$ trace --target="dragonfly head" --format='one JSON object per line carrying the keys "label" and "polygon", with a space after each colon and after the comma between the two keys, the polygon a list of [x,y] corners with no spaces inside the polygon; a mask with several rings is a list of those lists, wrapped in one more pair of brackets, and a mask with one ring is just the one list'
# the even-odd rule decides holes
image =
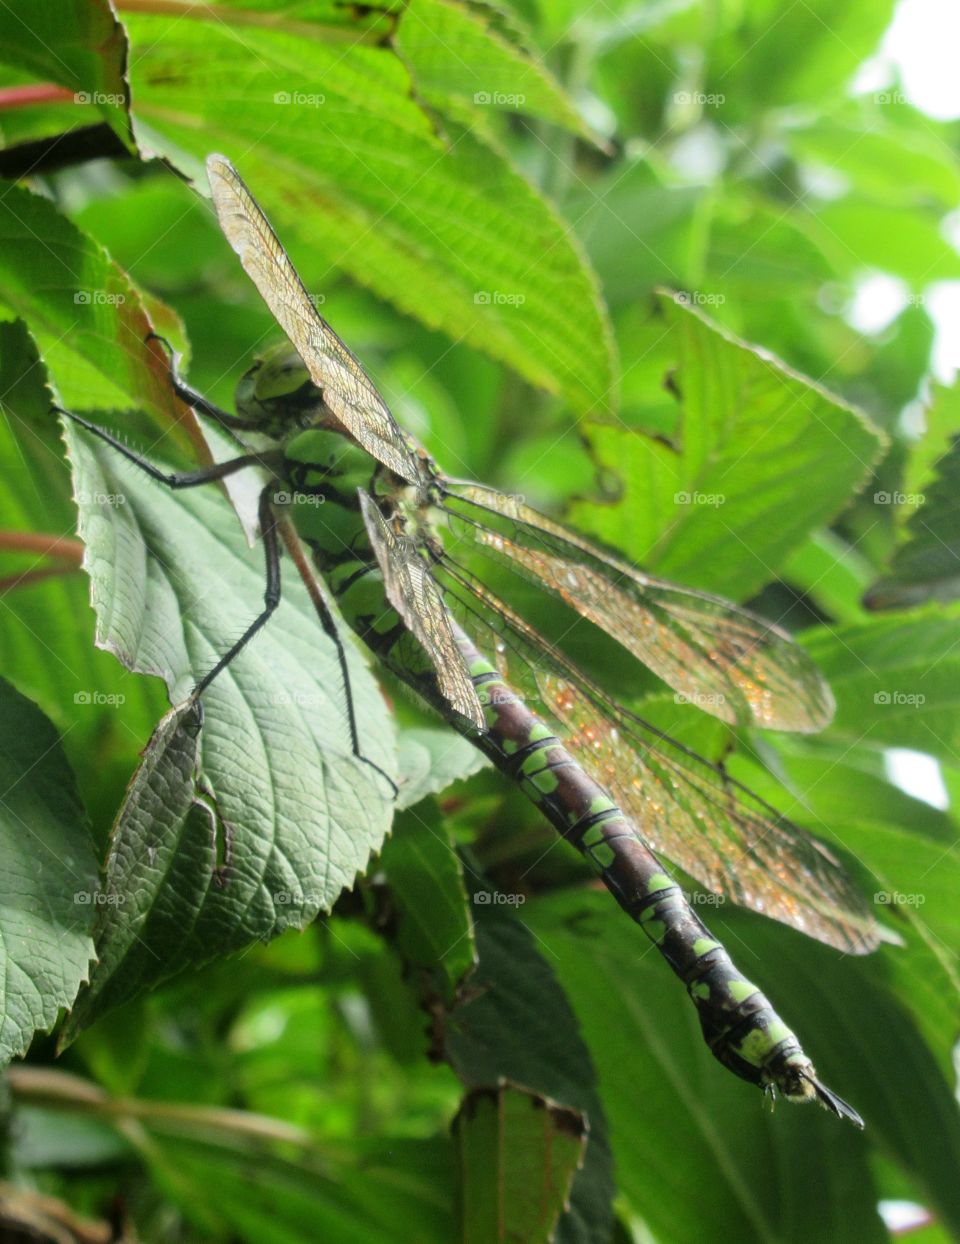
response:
{"label": "dragonfly head", "polygon": [[313,382],[299,354],[289,342],[283,341],[259,356],[239,380],[235,395],[235,404],[238,415],[264,434],[281,439],[294,432],[322,422],[326,410],[321,391]]}

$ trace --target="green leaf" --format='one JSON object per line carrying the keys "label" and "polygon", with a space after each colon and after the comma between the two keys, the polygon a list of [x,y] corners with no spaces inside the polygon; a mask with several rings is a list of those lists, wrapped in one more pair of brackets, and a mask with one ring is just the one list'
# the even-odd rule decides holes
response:
{"label": "green leaf", "polygon": [[904,490],[907,495],[902,509],[897,512],[906,516],[915,511],[923,502],[919,495],[935,484],[938,462],[947,454],[960,427],[960,387],[935,384],[931,386],[931,396],[924,412],[925,429],[919,440],[913,444],[904,472]]}
{"label": "green leaf", "polygon": [[161,690],[146,680],[132,679],[109,655],[94,648],[88,585],[81,569],[82,546],[74,537],[77,516],[70,494],[70,477],[56,423],[49,410],[54,399],[35,346],[21,321],[0,323],[0,472],[5,482],[0,494],[0,564],[4,607],[0,611],[0,643],[8,669],[15,670],[19,688],[37,702],[60,730],[99,842],[103,840],[141,748],[165,707]]}
{"label": "green leaf", "polygon": [[194,172],[211,149],[230,155],[298,262],[304,246],[411,315],[506,362],[535,384],[562,394],[579,410],[613,408],[611,338],[594,280],[565,223],[498,150],[451,123],[443,142],[412,97],[407,72],[388,48],[328,43],[262,27],[252,36],[220,14],[216,21],[129,15],[137,131],[178,165]]}
{"label": "green leaf", "polygon": [[51,1028],[61,1007],[70,1006],[86,974],[95,949],[90,935],[97,896],[97,864],[75,781],[54,728],[47,718],[5,680],[0,679],[0,944],[2,948],[0,1004],[0,1066],[25,1053],[35,1032]]}
{"label": "green leaf", "polygon": [[466,1095],[452,1126],[459,1152],[461,1199],[461,1238],[465,1244],[503,1244],[507,1241],[542,1244],[553,1240],[557,1222],[565,1206],[572,1179],[582,1160],[587,1137],[582,1114],[520,1087],[502,1083],[495,1088],[475,1089]]}
{"label": "green leaf", "polygon": [[861,604],[861,598],[872,571],[870,563],[853,547],[828,528],[811,534],[807,541],[795,549],[782,567],[783,577],[806,594],[826,614],[840,622],[863,622],[867,615]]}
{"label": "green leaf", "polygon": [[382,875],[390,891],[391,908],[387,934],[407,967],[433,976],[447,1001],[452,1003],[457,987],[476,962],[475,937],[460,864],[442,818],[432,805],[402,815],[381,854],[375,874],[378,881]]}
{"label": "green leaf", "polygon": [[51,201],[17,187],[4,184],[0,203],[0,300],[25,320],[43,347],[44,361],[64,398],[74,404],[145,408],[163,426],[175,425],[186,413],[171,391],[168,357],[159,343],[146,340],[154,327],[138,291],[103,248],[58,213]]}
{"label": "green leaf", "polygon": [[398,809],[411,808],[429,795],[442,792],[453,782],[467,777],[485,767],[488,763],[481,752],[468,740],[444,726],[407,727],[400,732],[398,761],[400,791],[397,802]]}
{"label": "green leaf", "polygon": [[381,1244],[388,1239],[399,1244],[448,1244],[454,1235],[451,1207],[454,1178],[450,1145],[444,1141],[401,1138],[314,1150],[307,1147],[292,1156],[280,1156],[253,1146],[202,1138],[195,1126],[180,1136],[153,1136],[147,1150],[155,1178],[205,1238],[224,1238],[230,1233],[243,1240],[270,1240],[272,1244],[301,1244],[305,1239],[347,1241],[351,1244]]}
{"label": "green leaf", "polygon": [[796,108],[802,104],[821,109],[828,100],[845,98],[848,82],[863,60],[875,51],[893,11],[893,0],[813,0],[786,8],[777,0],[753,0],[748,6],[736,5],[721,11],[729,28],[710,50],[710,70],[704,90],[723,94],[723,114],[728,126],[743,118],[754,124],[756,116],[778,105]]}
{"label": "green leaf", "polygon": [[[572,196],[570,214],[577,224],[577,231],[603,283],[604,292],[611,305],[630,304],[658,284],[682,285],[685,281],[696,211],[703,197],[703,188],[664,184],[646,161],[637,159],[615,168],[600,184],[591,184]],[[627,364],[634,362],[630,355],[625,354]]]}
{"label": "green leaf", "polygon": [[497,10],[466,6],[452,0],[412,0],[401,13],[394,44],[411,69],[417,85],[435,99],[446,95],[473,101],[478,106],[539,116],[587,137],[588,132],[572,101],[566,96],[545,65],[522,48],[504,38],[491,23]]}
{"label": "green leaf", "polygon": [[929,608],[874,618],[862,624],[806,632],[804,644],[832,687],[837,703],[837,715],[824,737],[835,742],[911,748],[953,762],[960,747],[960,716],[957,709],[960,690],[960,651],[956,643],[960,607]]}
{"label": "green leaf", "polygon": [[[351,643],[347,643],[351,689],[365,760],[351,754],[339,662],[314,615],[303,587],[286,575],[284,601],[269,624],[204,694],[205,724],[197,739],[195,723],[174,714],[160,724],[115,827],[108,868],[107,889],[116,896],[97,929],[102,961],[72,1022],[72,1032],[93,1019],[102,1007],[133,995],[174,971],[303,925],[330,907],[379,847],[389,825],[391,806],[386,780],[364,760],[392,769],[392,736],[382,697]],[[98,624],[97,640],[130,669],[164,677],[172,703],[183,703],[200,672],[208,669],[262,606],[262,555],[245,547],[232,513],[216,489],[173,492],[155,486],[103,442],[66,428],[81,509],[80,528]]]}
{"label": "green leaf", "polygon": [[[904,497],[905,503],[916,505],[905,526],[906,542],[898,548],[891,560],[888,573],[868,591],[865,603],[872,609],[898,609],[931,601],[948,602],[960,597],[960,446],[960,436],[955,436],[946,452],[932,468],[930,478],[918,482],[927,491],[919,498],[908,494]],[[960,389],[940,390],[938,397],[938,421],[946,419],[954,430],[960,421]]]}
{"label": "green leaf", "polygon": [[89,124],[102,116],[125,145],[133,149],[127,106],[129,91],[125,76],[127,45],[123,27],[117,19],[109,0],[37,0],[30,8],[28,21],[9,5],[0,9],[0,60],[21,72],[28,71],[34,80],[57,83],[74,93],[74,112],[78,124]]}
{"label": "green leaf", "polygon": [[525,923],[488,906],[479,905],[477,935],[480,962],[467,997],[446,1020],[446,1054],[455,1071],[467,1086],[489,1086],[504,1078],[570,1106],[585,1116],[590,1129],[583,1165],[574,1178],[569,1210],[563,1216],[556,1239],[561,1244],[598,1244],[609,1239],[612,1216],[613,1175],[604,1110],[598,1098],[591,1058],[550,961],[542,957]]}
{"label": "green leaf", "polygon": [[960,254],[942,235],[940,214],[928,208],[908,210],[901,207],[867,201],[853,194],[819,207],[814,216],[814,223],[818,226],[821,244],[833,260],[839,272],[857,276],[865,269],[873,269],[898,275],[916,291],[936,281],[954,279],[960,275]]}
{"label": "green leaf", "polygon": [[824,168],[848,178],[861,193],[905,206],[924,204],[934,195],[945,210],[950,210],[960,195],[960,166],[949,147],[937,135],[928,118],[912,126],[891,123],[881,116],[882,106],[868,110],[862,105],[846,119],[819,116],[812,126],[788,133],[788,141],[799,158],[818,168]]}
{"label": "green leaf", "polygon": [[[599,468],[622,483],[622,498],[616,506],[581,501],[573,509],[574,522],[625,551],[639,563],[669,577],[738,598],[749,596],[771,579],[786,557],[809,533],[835,516],[865,479],[884,441],[861,414],[760,350],[742,342],[712,323],[691,304],[691,295],[660,296],[676,367],[670,382],[677,392],[676,425],[668,441],[616,425],[594,424],[589,436]],[[797,491],[796,480],[816,477],[817,487]]]}
{"label": "green leaf", "polygon": [[[768,331],[776,332],[776,310],[769,305],[776,300],[803,299],[805,314],[811,316],[813,309],[808,305],[815,301],[823,283],[835,275],[815,231],[811,229],[807,215],[799,210],[785,210],[780,202],[770,203],[759,195],[735,191],[732,187],[719,199],[711,219],[706,279],[708,288],[727,291],[720,299],[720,306],[732,290],[744,305],[744,312],[755,323],[761,319]],[[789,344],[796,349],[796,332],[789,334]]]}

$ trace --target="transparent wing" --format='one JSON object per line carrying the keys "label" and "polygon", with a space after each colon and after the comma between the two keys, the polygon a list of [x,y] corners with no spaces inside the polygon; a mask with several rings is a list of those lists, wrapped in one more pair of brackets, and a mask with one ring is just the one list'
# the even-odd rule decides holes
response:
{"label": "transparent wing", "polygon": [[779,920],[846,952],[866,953],[879,943],[877,928],[866,902],[829,849],[708,761],[613,702],[559,651],[552,648],[501,600],[445,559],[437,575],[453,614],[501,669],[504,679],[541,715],[584,768],[609,791],[652,849],[670,859],[711,890],[738,904]]}
{"label": "transparent wing", "polygon": [[[814,664],[787,632],[766,620],[719,597],[648,576],[592,545],[589,541],[511,497],[474,483],[449,484],[446,508],[474,526],[473,540],[524,576],[539,583],[614,638],[683,697],[709,713],[732,724],[808,732],[820,730],[833,718],[833,695]],[[494,514],[509,524],[506,533],[483,526]]]}
{"label": "transparent wing", "polygon": [[358,360],[318,313],[272,227],[232,164],[223,155],[210,155],[206,167],[220,227],[272,313],[300,355],[314,383],[321,388],[327,407],[359,444],[384,465],[409,482],[419,482],[419,471],[405,440],[390,411]]}
{"label": "transparent wing", "polygon": [[446,604],[427,563],[410,539],[395,534],[368,493],[359,488],[362,517],[383,577],[386,595],[408,629],[422,645],[434,667],[442,694],[456,712],[479,731],[485,729],[483,712],[463,657],[454,639]]}

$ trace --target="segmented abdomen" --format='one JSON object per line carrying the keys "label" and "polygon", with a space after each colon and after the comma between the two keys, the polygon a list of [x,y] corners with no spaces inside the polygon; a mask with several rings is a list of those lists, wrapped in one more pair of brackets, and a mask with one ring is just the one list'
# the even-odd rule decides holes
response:
{"label": "segmented abdomen", "polygon": [[[455,635],[485,713],[487,730],[470,737],[502,773],[514,780],[564,838],[578,848],[624,910],[636,921],[682,980],[698,1012],[705,1039],[715,1056],[737,1075],[764,1088],[774,1086],[790,1097],[810,1097],[808,1078],[814,1073],[794,1034],[779,1017],[763,993],[739,972],[727,953],[694,912],[680,888],[619,807],[507,683],[455,621]],[[381,577],[373,562],[357,555],[361,541],[352,541],[349,553],[343,545],[339,557],[313,543],[315,557],[339,600],[346,619],[384,665],[443,714],[445,706],[429,661],[384,597]]]}

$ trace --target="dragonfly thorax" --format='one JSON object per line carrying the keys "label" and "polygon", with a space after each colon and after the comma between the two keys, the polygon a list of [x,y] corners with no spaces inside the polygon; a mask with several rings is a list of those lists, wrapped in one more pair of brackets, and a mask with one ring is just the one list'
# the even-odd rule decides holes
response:
{"label": "dragonfly thorax", "polygon": [[283,451],[287,474],[293,486],[307,488],[328,485],[344,498],[353,498],[358,488],[369,488],[376,467],[368,453],[354,442],[345,432],[333,427],[313,426],[296,432],[284,442]]}

